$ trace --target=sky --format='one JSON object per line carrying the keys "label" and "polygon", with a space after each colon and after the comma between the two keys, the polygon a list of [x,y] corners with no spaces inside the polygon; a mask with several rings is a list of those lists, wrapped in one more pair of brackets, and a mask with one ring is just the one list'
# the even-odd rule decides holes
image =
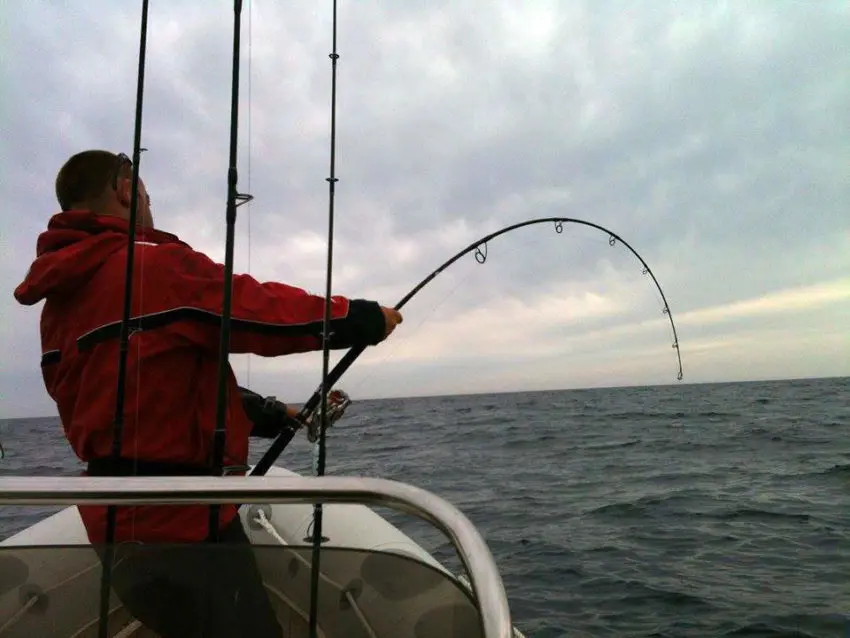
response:
{"label": "sky", "polygon": [[[537,224],[492,240],[483,265],[469,254],[435,278],[403,308],[404,322],[389,340],[363,354],[337,384],[356,400],[383,397],[850,375],[850,4],[842,0],[727,2],[621,1],[343,0],[339,1],[333,293],[394,305],[437,266],[474,241],[509,224],[556,215],[591,222],[618,234],[642,256],[661,285],[677,330],[684,375],[680,382],[672,328],[661,296],[635,255],[600,230],[576,224]],[[35,256],[35,238],[58,208],[53,189],[56,172],[69,155],[90,147],[132,154],[141,2],[22,0],[2,15],[4,93],[0,155],[0,317],[0,418],[56,414],[40,378],[39,307],[20,307],[11,295]],[[243,7],[238,164],[240,189],[255,198],[237,211],[236,270],[324,294],[328,223],[332,37],[330,0],[245,0]],[[233,18],[232,2],[151,2],[144,84],[141,173],[151,195],[156,225],[223,262],[230,120]],[[306,400],[321,381],[321,352],[272,359],[237,355],[232,362],[240,383],[295,404]]]}

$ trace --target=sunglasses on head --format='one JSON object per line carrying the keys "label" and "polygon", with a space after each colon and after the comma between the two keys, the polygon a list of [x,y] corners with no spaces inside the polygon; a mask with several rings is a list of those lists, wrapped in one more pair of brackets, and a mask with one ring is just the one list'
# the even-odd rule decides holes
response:
{"label": "sunglasses on head", "polygon": [[120,175],[121,170],[126,163],[132,167],[132,162],[128,156],[123,153],[118,153],[116,159],[116,165],[114,169],[112,182],[113,188],[117,190],[118,179]]}
{"label": "sunglasses on head", "polygon": [[[125,153],[118,153],[116,157],[116,165],[114,170],[112,183],[115,190],[117,190],[117,185],[122,167],[126,164],[132,168],[133,164],[132,160]],[[149,193],[146,197],[147,204],[150,205],[151,201]],[[148,150],[143,148],[142,151]]]}

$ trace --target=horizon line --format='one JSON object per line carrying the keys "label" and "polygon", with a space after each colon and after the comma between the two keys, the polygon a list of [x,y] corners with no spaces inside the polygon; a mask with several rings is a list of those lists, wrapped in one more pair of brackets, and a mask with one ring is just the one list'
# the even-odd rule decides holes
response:
{"label": "horizon line", "polygon": [[[663,388],[679,386],[717,385],[730,384],[747,384],[850,379],[850,375],[844,374],[835,375],[790,377],[776,377],[715,381],[699,381],[687,382],[683,381],[659,383],[612,385],[608,386],[586,386],[555,388],[544,388],[529,390],[511,390],[468,392],[453,394],[429,394],[358,398],[355,402],[371,402],[394,401],[417,399],[431,399],[504,395],[513,394],[527,394],[551,392],[578,392],[590,390],[601,390],[655,388]],[[0,417],[0,421],[28,420],[58,418],[57,413],[48,415],[21,417]],[[288,405],[299,406],[303,404],[293,402]]]}

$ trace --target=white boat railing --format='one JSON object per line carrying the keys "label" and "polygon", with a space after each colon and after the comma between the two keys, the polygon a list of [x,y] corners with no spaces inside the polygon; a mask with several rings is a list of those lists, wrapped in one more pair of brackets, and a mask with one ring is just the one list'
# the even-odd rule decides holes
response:
{"label": "white boat railing", "polygon": [[359,477],[278,477],[270,476],[248,477],[123,477],[117,480],[112,477],[7,477],[0,478],[0,505],[81,505],[85,504],[114,505],[226,504],[349,503],[388,507],[426,520],[444,533],[452,542],[469,575],[471,587],[480,610],[484,638],[512,638],[513,632],[506,592],[501,577],[489,548],[469,519],[449,502],[426,490],[393,480]]}

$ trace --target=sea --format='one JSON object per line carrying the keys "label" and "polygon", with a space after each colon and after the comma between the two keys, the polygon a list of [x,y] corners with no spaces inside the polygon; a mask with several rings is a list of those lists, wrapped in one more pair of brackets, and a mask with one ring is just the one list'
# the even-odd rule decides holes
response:
{"label": "sea", "polygon": [[[464,512],[484,536],[502,573],[515,625],[530,638],[581,636],[850,638],[850,378],[823,379],[531,392],[356,401],[328,436],[326,474],[389,478],[411,483],[449,500]],[[81,466],[69,451],[56,418],[0,421],[0,438],[7,452],[0,467],[2,475],[77,475]],[[381,511],[441,560],[453,561],[451,547],[441,534],[420,520]],[[8,536],[54,511],[46,508],[0,509],[0,537]],[[312,470],[312,446],[300,436],[278,458],[278,464],[309,474]],[[269,442],[260,440],[252,446],[252,460],[260,458]]]}

